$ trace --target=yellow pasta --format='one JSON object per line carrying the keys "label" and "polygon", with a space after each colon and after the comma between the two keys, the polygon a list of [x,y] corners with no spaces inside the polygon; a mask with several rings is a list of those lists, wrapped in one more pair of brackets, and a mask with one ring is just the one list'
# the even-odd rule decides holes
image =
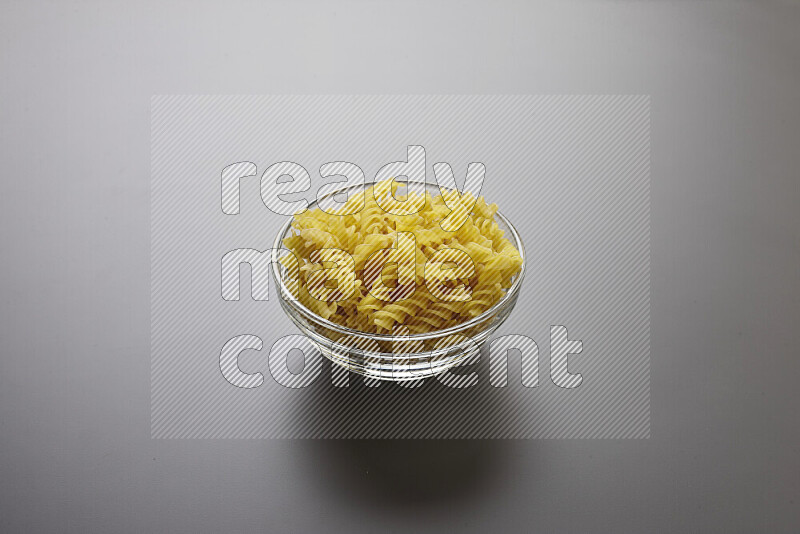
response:
{"label": "yellow pasta", "polygon": [[[299,266],[295,297],[306,307],[323,318],[356,330],[378,334],[430,332],[453,326],[478,316],[500,300],[521,268],[523,258],[495,222],[496,204],[487,205],[483,198],[451,191],[435,197],[426,192],[423,196],[410,191],[407,204],[396,199],[397,182],[386,180],[350,197],[342,207],[329,213],[319,208],[295,214],[290,235],[282,242],[297,258]],[[403,212],[403,206],[423,207],[415,213]]]}

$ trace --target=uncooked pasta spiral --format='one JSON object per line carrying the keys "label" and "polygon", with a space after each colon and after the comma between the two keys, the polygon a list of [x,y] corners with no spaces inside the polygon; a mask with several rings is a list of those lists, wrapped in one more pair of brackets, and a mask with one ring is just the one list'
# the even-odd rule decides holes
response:
{"label": "uncooked pasta spiral", "polygon": [[522,257],[494,220],[498,207],[466,193],[449,190],[435,197],[426,192],[422,195],[410,192],[406,201],[396,200],[397,182],[386,180],[355,194],[338,210],[324,211],[318,208],[297,213],[292,223],[292,233],[282,242],[293,255],[281,259],[286,267],[293,266],[299,282],[292,287],[298,302],[323,318],[352,329],[379,334],[402,332],[415,334],[440,330],[477,317],[498,302],[512,284],[522,265]]}

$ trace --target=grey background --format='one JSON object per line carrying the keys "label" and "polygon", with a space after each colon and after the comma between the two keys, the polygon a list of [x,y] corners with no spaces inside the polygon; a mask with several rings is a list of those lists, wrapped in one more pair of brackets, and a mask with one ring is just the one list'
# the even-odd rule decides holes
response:
{"label": "grey background", "polygon": [[[239,4],[183,3],[3,2],[0,15],[0,155],[4,169],[0,213],[3,288],[0,327],[0,530],[11,532],[116,532],[461,530],[794,532],[800,527],[798,444],[798,308],[800,304],[798,178],[800,14],[795,3],[703,3],[413,4],[323,3]],[[652,95],[652,438],[645,441],[336,442],[260,441],[153,441],[149,440],[148,249],[149,103],[151,93],[643,93]]]}

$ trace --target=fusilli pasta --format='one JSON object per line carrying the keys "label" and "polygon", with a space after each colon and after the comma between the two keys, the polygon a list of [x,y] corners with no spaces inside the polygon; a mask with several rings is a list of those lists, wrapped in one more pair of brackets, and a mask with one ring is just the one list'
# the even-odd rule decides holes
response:
{"label": "fusilli pasta", "polygon": [[[468,194],[449,191],[435,197],[426,192],[423,197],[411,192],[407,203],[396,200],[397,182],[386,180],[350,197],[340,209],[329,212],[317,208],[296,214],[292,223],[292,234],[283,240],[283,245],[295,255],[282,259],[285,266],[294,265],[300,283],[292,286],[296,298],[306,307],[323,318],[356,330],[378,334],[396,333],[400,327],[409,334],[428,332],[456,325],[481,314],[500,300],[521,268],[522,258],[511,242],[505,238],[494,217],[498,207]],[[409,205],[420,209],[415,213],[402,212]]]}

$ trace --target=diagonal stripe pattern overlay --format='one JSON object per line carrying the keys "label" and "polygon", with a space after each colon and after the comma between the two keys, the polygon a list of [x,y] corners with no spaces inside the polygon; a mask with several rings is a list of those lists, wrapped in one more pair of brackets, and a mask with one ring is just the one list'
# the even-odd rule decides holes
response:
{"label": "diagonal stripe pattern overlay", "polygon": [[[157,438],[649,438],[650,429],[650,97],[636,95],[184,96],[153,96],[151,103],[151,436]],[[237,250],[268,251],[287,216],[269,210],[261,197],[261,177],[272,164],[291,161],[309,172],[310,190],[282,196],[285,202],[313,202],[320,187],[345,177],[320,177],[320,166],[337,161],[354,163],[370,181],[385,164],[406,159],[408,145],[424,146],[427,181],[434,184],[433,164],[449,163],[457,186],[463,188],[470,162],[486,166],[482,194],[513,223],[526,245],[527,272],[514,312],[479,354],[445,376],[406,385],[365,379],[337,368],[295,337],[300,333],[282,311],[275,282],[244,264],[237,273],[223,267],[223,256]],[[238,363],[220,360],[227,343],[239,354]],[[553,355],[580,344],[580,350],[551,365]],[[237,387],[228,380],[239,373],[246,378]],[[248,251],[241,255],[257,263],[259,255]]]}

